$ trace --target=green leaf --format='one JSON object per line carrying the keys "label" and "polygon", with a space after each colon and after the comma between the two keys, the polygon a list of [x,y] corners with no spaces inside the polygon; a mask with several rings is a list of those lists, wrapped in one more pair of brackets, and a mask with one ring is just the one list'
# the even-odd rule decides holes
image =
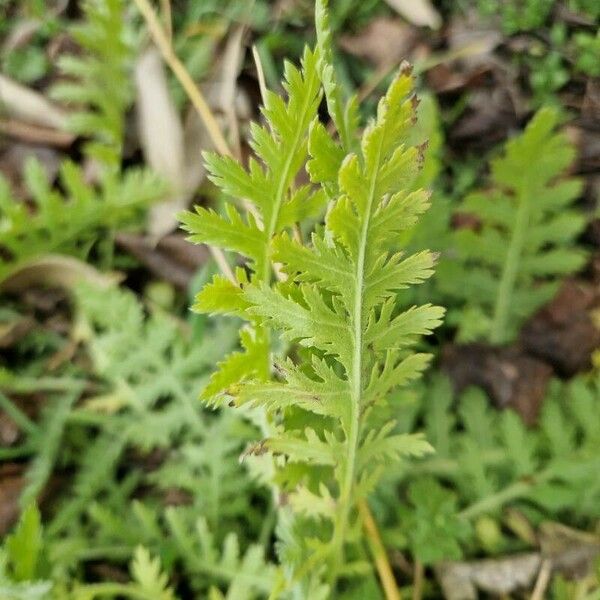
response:
{"label": "green leaf", "polygon": [[148,550],[142,546],[138,546],[135,551],[130,569],[133,577],[139,586],[139,590],[144,596],[153,600],[175,600],[174,594],[168,583],[168,577],[161,572],[160,560],[157,558],[152,558]]}
{"label": "green leaf", "polygon": [[6,538],[4,545],[11,568],[12,574],[16,582],[35,580],[38,560],[42,544],[42,530],[40,512],[32,501],[23,511],[14,532]]}
{"label": "green leaf", "polygon": [[463,301],[469,310],[484,316],[474,328],[468,317],[461,319],[462,339],[484,337],[496,344],[509,342],[514,338],[524,320],[552,296],[562,278],[579,270],[585,264],[585,252],[573,246],[586,223],[583,215],[571,207],[582,189],[579,180],[561,178],[574,159],[575,151],[565,134],[555,131],[559,116],[553,108],[542,108],[532,119],[522,134],[508,141],[503,154],[491,162],[491,189],[470,194],[463,202],[460,211],[474,215],[481,223],[477,230],[459,230],[455,236],[459,262],[456,269],[448,269],[442,281],[444,290]]}

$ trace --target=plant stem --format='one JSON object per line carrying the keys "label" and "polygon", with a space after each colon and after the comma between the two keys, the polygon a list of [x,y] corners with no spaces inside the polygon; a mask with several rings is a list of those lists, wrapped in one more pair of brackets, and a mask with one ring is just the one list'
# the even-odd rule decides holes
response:
{"label": "plant stem", "polygon": [[221,131],[218,123],[199,89],[175,53],[167,37],[153,8],[147,0],[134,0],[145,20],[154,42],[160,51],[165,61],[169,66],[181,84],[203,121],[218,152],[224,155],[231,156],[231,152]]}
{"label": "plant stem", "polygon": [[471,519],[482,514],[494,511],[508,502],[519,498],[526,494],[533,486],[538,485],[552,478],[555,472],[552,465],[526,481],[518,481],[501,490],[474,503],[459,513],[459,517],[466,519]]}
{"label": "plant stem", "polygon": [[[154,42],[160,51],[163,58],[178,79],[201,118],[217,151],[221,154],[227,156],[233,156],[218,123],[202,94],[190,75],[175,53],[166,34],[165,33],[155,12],[147,0],[134,0],[145,20]],[[237,285],[235,277],[221,249],[211,246],[207,246],[222,273],[231,281]]]}
{"label": "plant stem", "polygon": [[344,545],[348,523],[353,502],[352,495],[355,482],[356,460],[360,429],[360,419],[363,384],[362,380],[363,366],[363,290],[364,284],[367,243],[381,151],[381,139],[380,141],[375,162],[376,167],[370,181],[366,205],[364,211],[356,263],[356,272],[353,309],[350,317],[353,330],[353,352],[351,370],[348,377],[350,386],[351,404],[350,422],[348,423],[344,476],[340,491],[337,518],[335,522],[332,544],[335,555],[335,562],[331,574],[332,587],[339,573],[340,566],[344,561]]}
{"label": "plant stem", "polygon": [[534,589],[531,596],[531,600],[543,600],[546,596],[546,590],[548,586],[552,572],[552,563],[548,558],[542,562]]}
{"label": "plant stem", "polygon": [[358,506],[360,515],[382,586],[387,600],[401,600],[401,595],[392,572],[392,570],[375,521],[371,513],[366,501],[363,499],[359,501]]}
{"label": "plant stem", "polygon": [[493,344],[500,344],[505,342],[509,316],[509,309],[518,272],[520,260],[526,238],[529,221],[529,203],[527,199],[529,195],[526,191],[521,191],[517,199],[518,205],[513,235],[510,241],[498,289],[494,310],[489,340]]}
{"label": "plant stem", "polygon": [[412,595],[412,600],[421,600],[423,592],[424,576],[424,566],[421,561],[417,560],[414,567],[414,577]]}

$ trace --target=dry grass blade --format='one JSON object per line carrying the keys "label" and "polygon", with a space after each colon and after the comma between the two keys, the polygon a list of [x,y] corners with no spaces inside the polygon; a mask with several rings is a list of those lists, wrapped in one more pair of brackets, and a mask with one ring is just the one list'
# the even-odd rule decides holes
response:
{"label": "dry grass blade", "polygon": [[375,521],[367,504],[364,500],[359,503],[359,511],[363,526],[367,535],[380,580],[385,593],[386,600],[401,600],[401,595],[396,583],[392,570]]}
{"label": "dry grass blade", "polygon": [[230,156],[231,152],[215,118],[202,94],[185,68],[174,52],[168,39],[162,28],[155,12],[147,0],[135,0],[136,5],[144,17],[153,39],[164,59],[174,73],[205,123],[216,148],[221,154]]}

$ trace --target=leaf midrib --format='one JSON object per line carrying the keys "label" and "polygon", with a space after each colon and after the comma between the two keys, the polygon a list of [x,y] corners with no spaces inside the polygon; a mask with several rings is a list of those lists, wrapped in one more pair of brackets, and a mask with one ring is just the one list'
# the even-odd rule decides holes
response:
{"label": "leaf midrib", "polygon": [[382,135],[378,144],[374,171],[370,181],[369,190],[359,242],[356,271],[354,302],[352,317],[353,327],[353,347],[351,371],[349,375],[351,402],[351,412],[348,437],[345,477],[340,496],[341,508],[339,512],[340,518],[336,527],[334,544],[338,562],[333,573],[334,578],[339,568],[339,561],[343,559],[342,552],[351,504],[351,496],[355,477],[360,424],[360,410],[362,391],[363,326],[363,296],[365,276],[365,263],[367,242],[377,179],[379,172],[383,139]]}
{"label": "leaf midrib", "polygon": [[[271,241],[274,235],[286,189],[286,183],[289,176],[289,172],[299,146],[304,129],[304,117],[312,100],[312,94],[306,94],[298,120],[293,142],[291,149],[288,153],[281,175],[277,183],[277,190],[274,205],[268,225],[265,228],[265,239],[261,278],[264,283],[269,284],[271,277],[271,273],[269,257],[271,250]],[[311,76],[310,87],[312,88],[316,74],[312,72]]]}

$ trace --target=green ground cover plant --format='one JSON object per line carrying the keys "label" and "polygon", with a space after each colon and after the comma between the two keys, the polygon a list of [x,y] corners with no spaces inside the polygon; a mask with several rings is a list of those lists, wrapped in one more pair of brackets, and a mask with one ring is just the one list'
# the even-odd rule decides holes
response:
{"label": "green ground cover plant", "polygon": [[[474,598],[483,596],[597,600],[600,593],[600,420],[600,380],[592,353],[598,300],[595,186],[589,107],[594,98],[595,6],[585,2],[507,2],[498,16],[484,3],[431,3],[445,27],[434,33],[384,2],[219,3],[150,3],[154,26],[142,1],[86,0],[62,9],[31,35],[29,46],[10,40],[0,50],[4,73],[61,104],[73,142],[53,148],[57,169],[45,154],[22,162],[16,178],[0,156],[0,278],[0,600],[180,600]],[[158,241],[147,234],[150,207],[170,197],[170,187],[144,163],[134,117],[138,106],[132,76],[137,58],[156,37],[156,24],[197,84],[218,64],[217,84],[231,66],[213,59],[241,32],[239,69],[230,80],[251,105],[251,121],[214,111],[223,143],[203,153],[207,177],[180,218],[183,229]],[[493,64],[518,65],[520,79],[511,81],[518,117],[488,134],[461,137],[461,121],[472,117],[474,86],[494,81],[484,55],[476,77],[468,73],[470,53],[452,59],[452,30],[467,12],[479,25],[503,32]],[[373,64],[350,49],[370,26],[383,38],[382,21],[399,35],[415,35],[415,63]],[[561,353],[590,348],[570,374],[530,350],[523,332],[540,330]],[[10,4],[0,35],[41,13],[37,0]],[[166,92],[186,127],[187,87],[169,73]],[[0,127],[11,146],[14,118],[0,111]],[[543,70],[531,36],[550,48]],[[58,51],[43,46],[61,32],[68,39]],[[528,413],[511,400],[525,388]],[[448,367],[461,354],[485,358]],[[18,61],[32,62],[19,76]]]}

